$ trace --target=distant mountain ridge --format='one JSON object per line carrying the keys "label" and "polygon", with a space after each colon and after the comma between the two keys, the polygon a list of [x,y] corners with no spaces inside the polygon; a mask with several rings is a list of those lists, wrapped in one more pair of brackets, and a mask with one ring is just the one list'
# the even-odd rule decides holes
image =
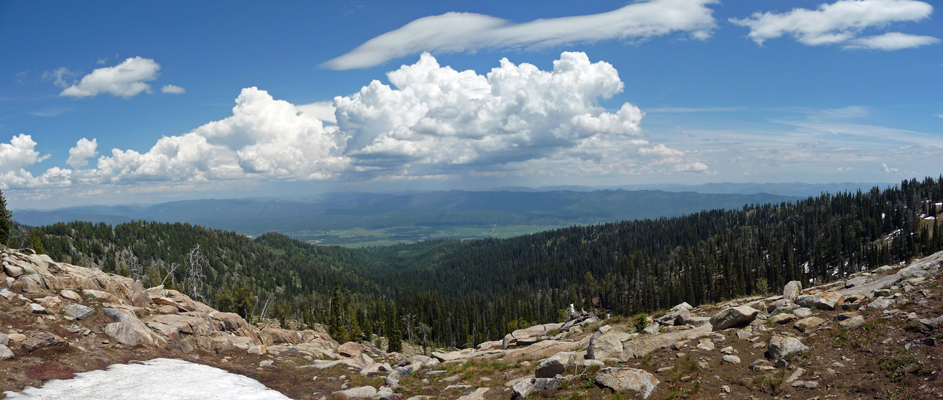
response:
{"label": "distant mountain ridge", "polygon": [[780,203],[796,200],[792,197],[763,194],[708,194],[688,192],[603,190],[587,192],[567,191],[530,192],[491,191],[487,192],[447,191],[402,194],[336,193],[326,195],[315,202],[292,201],[288,200],[214,199],[177,201],[147,206],[83,206],[48,211],[14,210],[14,219],[23,224],[37,226],[77,220],[115,224],[137,220],[164,222],[185,222],[257,236],[274,230],[296,238],[313,239],[300,232],[324,232],[355,229],[378,230],[401,230],[386,232],[389,238],[397,240],[416,240],[422,237],[434,235],[431,231],[411,229],[417,227],[435,227],[439,229],[463,227],[488,228],[495,226],[531,226],[554,227],[684,215],[708,209],[736,209],[748,204]]}

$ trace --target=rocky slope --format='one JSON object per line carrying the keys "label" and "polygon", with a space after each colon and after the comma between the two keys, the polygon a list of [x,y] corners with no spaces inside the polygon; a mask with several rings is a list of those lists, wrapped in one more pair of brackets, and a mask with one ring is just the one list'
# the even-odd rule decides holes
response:
{"label": "rocky slope", "polygon": [[943,330],[942,252],[904,266],[889,266],[826,285],[803,289],[800,282],[790,282],[778,296],[738,299],[727,303],[694,307],[684,304],[656,315],[604,320],[573,310],[567,323],[540,325],[512,332],[500,341],[483,343],[476,348],[420,354],[416,347],[404,354],[388,353],[367,344],[338,343],[322,332],[290,330],[251,325],[236,314],[219,312],[176,291],[158,287],[146,289],[131,279],[54,261],[45,256],[4,249],[0,257],[0,336],[0,391],[17,391],[55,379],[68,379],[80,372],[104,368],[111,364],[162,357],[183,359],[252,377],[292,398],[426,398],[491,399],[521,397],[577,398],[702,398],[706,399],[801,398],[943,398],[943,346],[936,346]]}

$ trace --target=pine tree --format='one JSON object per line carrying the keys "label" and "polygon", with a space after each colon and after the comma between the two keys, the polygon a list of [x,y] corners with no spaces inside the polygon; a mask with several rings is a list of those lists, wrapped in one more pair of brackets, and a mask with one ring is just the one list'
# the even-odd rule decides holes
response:
{"label": "pine tree", "polygon": [[0,244],[7,245],[10,234],[12,214],[7,208],[6,200],[1,191],[0,192]]}

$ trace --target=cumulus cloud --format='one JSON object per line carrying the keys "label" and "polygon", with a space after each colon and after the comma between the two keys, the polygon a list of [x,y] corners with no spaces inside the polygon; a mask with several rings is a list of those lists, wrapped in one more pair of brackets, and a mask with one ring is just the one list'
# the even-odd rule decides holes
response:
{"label": "cumulus cloud", "polygon": [[197,181],[262,177],[279,177],[289,179],[326,179],[346,167],[347,160],[339,154],[345,139],[336,134],[336,127],[325,128],[319,120],[302,115],[291,103],[275,99],[265,91],[253,87],[244,89],[236,100],[232,116],[206,124],[184,135],[163,137],[146,153],[127,150],[113,149],[110,156],[103,156],[98,161],[97,168],[82,176],[89,182],[113,183],[146,180]]}
{"label": "cumulus cloud", "polygon": [[[598,103],[621,92],[625,86],[612,64],[591,61],[585,53],[563,53],[548,71],[529,64],[515,64],[506,59],[485,75],[439,65],[433,56],[425,52],[416,63],[388,72],[389,85],[375,80],[353,95],[336,97],[332,104],[318,103],[296,106],[255,87],[243,89],[229,117],[203,125],[183,134],[162,137],[148,150],[114,149],[99,155],[97,140],[82,138],[70,151],[66,162],[72,169],[51,168],[36,178],[23,169],[46,159],[35,150],[36,143],[24,134],[0,146],[0,181],[7,187],[91,186],[144,184],[150,187],[209,185],[219,182],[274,180],[290,181],[321,180],[347,181],[441,179],[463,176],[634,174],[654,172],[653,165],[662,165],[660,172],[696,172],[708,170],[692,153],[650,144],[639,127],[644,114],[629,102],[610,110]],[[321,121],[335,119],[337,125],[325,126]]]}
{"label": "cumulus cloud", "polygon": [[323,102],[317,102],[308,104],[298,105],[296,107],[299,111],[311,117],[327,122],[336,123],[335,110],[333,103],[334,102],[327,101]]}
{"label": "cumulus cloud", "polygon": [[46,186],[62,186],[68,184],[69,170],[63,170],[56,167],[50,169],[40,177],[35,177],[25,169],[50,157],[50,155],[41,155],[35,148],[37,144],[30,135],[21,134],[11,138],[10,143],[0,143],[0,188],[4,189],[13,188],[26,188]]}
{"label": "cumulus cloud", "polygon": [[689,33],[694,39],[703,40],[709,38],[716,24],[709,6],[718,0],[651,0],[630,4],[617,10],[598,14],[536,20],[524,23],[513,23],[503,19],[481,14],[452,12],[441,15],[420,18],[398,29],[373,38],[348,53],[321,64],[325,67],[339,70],[372,67],[392,59],[422,52],[471,52],[483,49],[516,48],[533,49],[614,39],[636,41],[669,34],[678,31]]}
{"label": "cumulus cloud", "polygon": [[896,168],[891,168],[887,166],[888,165],[883,163],[881,164],[885,173],[893,173],[898,172],[898,169]]}
{"label": "cumulus cloud", "polygon": [[598,104],[598,99],[607,99],[623,90],[624,85],[611,65],[604,62],[591,63],[585,53],[563,53],[551,71],[543,71],[530,64],[516,65],[505,59],[487,75],[479,75],[471,70],[460,72],[439,65],[432,55],[424,53],[416,64],[405,66],[387,75],[393,87],[374,81],[354,95],[334,98],[338,128],[349,137],[346,154],[365,170],[401,170],[405,168],[425,168],[427,174],[461,165],[465,168],[484,167],[545,157],[555,152],[576,147],[583,139],[603,135],[639,137],[642,112],[628,102],[611,114]]}
{"label": "cumulus cloud", "polygon": [[69,165],[75,168],[80,168],[88,165],[87,159],[97,155],[97,139],[93,139],[90,141],[85,138],[83,138],[76,142],[76,146],[69,150],[69,157],[66,162]]}
{"label": "cumulus cloud", "polygon": [[929,3],[913,0],[840,0],[831,4],[823,4],[814,10],[798,8],[786,13],[758,12],[745,19],[729,19],[734,24],[750,28],[749,37],[761,46],[766,40],[791,35],[801,43],[812,46],[821,45],[843,45],[847,48],[864,48],[884,50],[894,50],[936,43],[938,39],[925,36],[916,36],[893,32],[878,36],[859,38],[863,30],[870,28],[880,28],[896,22],[913,22],[928,18],[934,9]]}
{"label": "cumulus cloud", "polygon": [[117,66],[96,69],[91,73],[83,77],[80,82],[64,89],[59,96],[64,96],[81,98],[88,97],[93,97],[101,93],[109,93],[115,96],[127,98],[137,95],[144,91],[151,92],[151,86],[145,82],[155,80],[161,66],[153,60],[140,57],[127,59]]}
{"label": "cumulus cloud", "polygon": [[930,36],[920,36],[905,34],[897,32],[891,32],[883,35],[860,38],[849,41],[845,48],[852,49],[858,49],[895,50],[920,47],[921,46],[939,43],[941,40]]}
{"label": "cumulus cloud", "polygon": [[185,89],[181,87],[174,85],[166,85],[161,88],[161,92],[163,93],[176,94],[181,94],[185,93]]}

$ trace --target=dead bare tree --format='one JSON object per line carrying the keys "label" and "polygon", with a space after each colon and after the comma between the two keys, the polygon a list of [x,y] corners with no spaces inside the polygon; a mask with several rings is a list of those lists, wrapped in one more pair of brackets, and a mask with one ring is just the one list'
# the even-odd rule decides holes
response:
{"label": "dead bare tree", "polygon": [[135,254],[131,245],[129,245],[124,249],[118,251],[117,257],[119,265],[125,265],[131,273],[132,280],[142,280],[144,272],[143,264],[141,264]]}
{"label": "dead bare tree", "polygon": [[176,283],[174,274],[176,270],[179,266],[180,265],[176,263],[172,263],[169,267],[162,267],[166,269],[167,273],[161,282],[161,285],[164,285],[167,279],[171,277],[172,285],[176,287]]}
{"label": "dead bare tree", "polygon": [[192,299],[206,300],[202,294],[203,285],[206,277],[203,271],[204,266],[209,263],[202,254],[199,243],[187,254],[185,261],[188,267],[187,274],[187,285],[190,295]]}

